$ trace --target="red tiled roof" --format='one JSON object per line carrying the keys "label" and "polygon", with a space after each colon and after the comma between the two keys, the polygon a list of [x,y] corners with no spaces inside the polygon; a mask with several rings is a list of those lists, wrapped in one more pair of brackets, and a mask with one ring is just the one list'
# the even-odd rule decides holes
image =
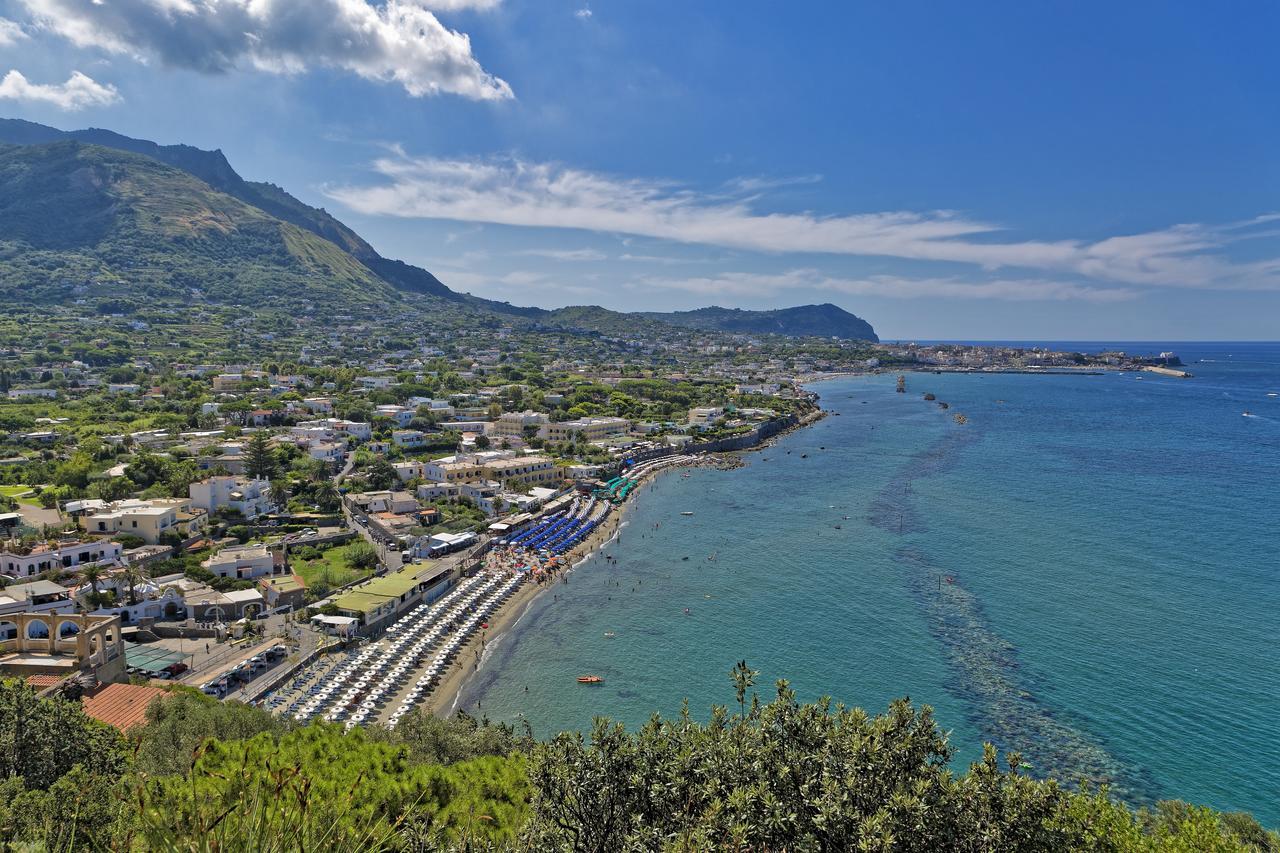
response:
{"label": "red tiled roof", "polygon": [[100,688],[92,695],[86,695],[83,699],[84,710],[87,715],[124,731],[135,725],[145,722],[146,711],[151,702],[166,693],[164,689],[140,685],[124,684],[108,684]]}
{"label": "red tiled roof", "polygon": [[63,676],[51,675],[31,675],[26,678],[27,685],[34,688],[38,691],[52,686],[62,680]]}

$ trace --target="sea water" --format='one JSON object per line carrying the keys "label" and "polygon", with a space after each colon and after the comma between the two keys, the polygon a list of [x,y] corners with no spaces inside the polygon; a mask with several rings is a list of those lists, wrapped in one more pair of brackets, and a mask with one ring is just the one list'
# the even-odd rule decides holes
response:
{"label": "sea water", "polygon": [[[712,704],[735,704],[729,668],[743,658],[761,673],[756,689],[767,701],[776,679],[787,679],[803,701],[822,696],[877,712],[898,696],[931,705],[957,752],[957,768],[979,757],[984,740],[1021,752],[1037,774],[1105,781],[1134,804],[1174,797],[1255,815],[1269,827],[1280,824],[1280,447],[1280,390],[1280,344],[1183,345],[1175,347],[1194,379],[1129,373],[1088,376],[908,374],[906,393],[896,393],[894,376],[839,379],[813,385],[832,416],[743,457],[744,468],[664,475],[636,494],[619,541],[605,548],[617,563],[594,557],[533,604],[516,627],[492,646],[458,707],[506,722],[527,721],[538,736],[588,728],[598,714],[636,726],[653,714],[675,715],[684,701],[703,719]],[[588,673],[604,677],[602,685],[578,685],[575,678]]]}

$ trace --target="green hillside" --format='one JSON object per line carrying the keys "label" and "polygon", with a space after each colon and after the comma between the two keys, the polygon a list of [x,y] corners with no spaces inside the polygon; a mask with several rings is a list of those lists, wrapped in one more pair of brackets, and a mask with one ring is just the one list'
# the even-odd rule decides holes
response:
{"label": "green hillside", "polygon": [[0,298],[34,304],[87,300],[201,300],[285,308],[324,304],[367,305],[397,299],[396,291],[336,244],[219,191],[189,173],[144,155],[72,141],[36,145],[0,146]]}
{"label": "green hillside", "polygon": [[849,340],[865,340],[875,342],[879,340],[871,325],[859,317],[833,304],[826,303],[819,305],[807,305],[771,310],[756,311],[724,308],[715,306],[688,311],[664,313],[650,312],[643,315],[653,319],[690,328],[719,331],[736,334],[776,334],[795,337],[831,337]]}

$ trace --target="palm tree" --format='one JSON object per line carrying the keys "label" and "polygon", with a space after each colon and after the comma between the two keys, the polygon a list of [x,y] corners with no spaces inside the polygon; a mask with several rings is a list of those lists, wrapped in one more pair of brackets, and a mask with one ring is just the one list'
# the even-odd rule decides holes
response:
{"label": "palm tree", "polygon": [[313,498],[316,504],[327,510],[331,510],[340,504],[341,500],[340,494],[335,484],[330,480],[326,480],[315,485],[313,492]]}
{"label": "palm tree", "polygon": [[84,582],[90,583],[93,595],[95,602],[99,592],[98,585],[103,575],[103,569],[98,563],[91,563],[80,568],[80,574]]}
{"label": "palm tree", "polygon": [[276,479],[271,481],[270,486],[270,494],[272,500],[280,510],[286,509],[289,498],[289,490],[287,482],[282,479]]}
{"label": "palm tree", "polygon": [[129,605],[137,605],[136,586],[146,580],[140,568],[135,564],[127,564],[124,570],[123,576],[128,588]]}

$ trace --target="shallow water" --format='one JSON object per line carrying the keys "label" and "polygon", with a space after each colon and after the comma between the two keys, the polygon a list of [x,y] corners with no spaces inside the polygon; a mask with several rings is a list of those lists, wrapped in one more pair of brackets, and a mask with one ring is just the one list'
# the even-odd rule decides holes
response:
{"label": "shallow water", "polygon": [[[759,688],[767,699],[772,679],[788,678],[802,699],[826,695],[876,711],[903,694],[934,707],[964,763],[979,757],[983,740],[1023,752],[1038,773],[1106,780],[1135,803],[1170,796],[1255,813],[1266,825],[1280,826],[1280,744],[1270,729],[1280,718],[1280,529],[1275,502],[1280,475],[1280,397],[1280,344],[1175,346],[1197,378],[1184,380],[1153,376],[909,375],[907,394],[895,394],[893,376],[849,379],[817,384],[824,407],[840,413],[745,458],[746,468],[665,476],[641,490],[619,542],[609,547],[618,564],[592,559],[532,606],[517,628],[496,645],[460,705],[509,722],[527,718],[537,735],[588,726],[594,714],[638,724],[654,712],[675,713],[686,697],[695,713],[734,701],[728,670],[740,658],[762,672]],[[584,672],[605,676],[603,686],[579,686],[573,679]],[[952,406],[946,414],[920,397],[927,390]]]}

